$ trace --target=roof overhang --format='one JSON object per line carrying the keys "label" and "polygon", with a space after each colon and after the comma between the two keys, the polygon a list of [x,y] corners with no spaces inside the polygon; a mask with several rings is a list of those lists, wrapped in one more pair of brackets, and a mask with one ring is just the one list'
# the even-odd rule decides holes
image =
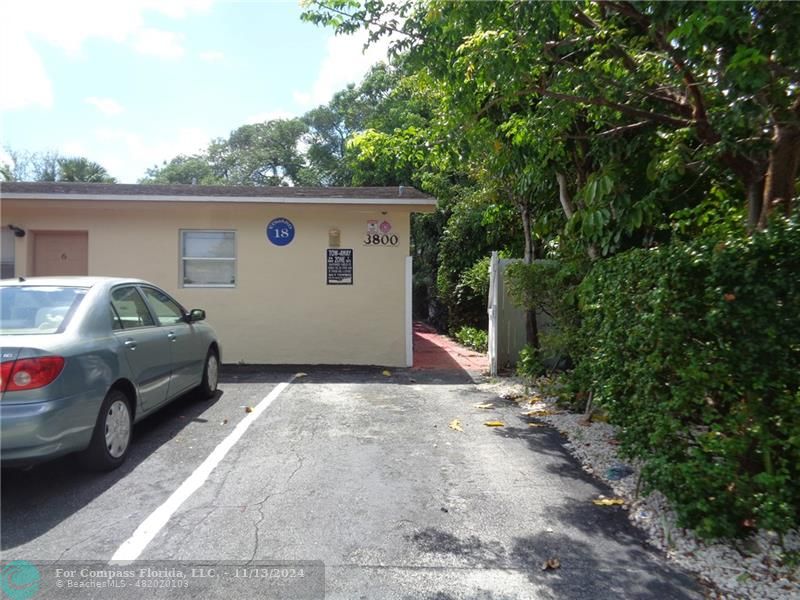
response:
{"label": "roof overhang", "polygon": [[101,195],[91,194],[2,192],[2,198],[6,200],[49,200],[135,202],[171,202],[194,203],[234,203],[289,204],[350,205],[412,206],[429,207],[436,207],[436,198],[377,198],[315,197],[214,196],[144,195],[115,195],[107,194]]}

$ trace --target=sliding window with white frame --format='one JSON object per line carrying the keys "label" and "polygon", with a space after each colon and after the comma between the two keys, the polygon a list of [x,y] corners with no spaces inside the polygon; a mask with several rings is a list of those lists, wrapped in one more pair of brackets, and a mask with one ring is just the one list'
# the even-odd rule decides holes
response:
{"label": "sliding window with white frame", "polygon": [[180,246],[181,252],[180,269],[181,283],[182,287],[236,287],[236,232],[232,230],[180,230]]}

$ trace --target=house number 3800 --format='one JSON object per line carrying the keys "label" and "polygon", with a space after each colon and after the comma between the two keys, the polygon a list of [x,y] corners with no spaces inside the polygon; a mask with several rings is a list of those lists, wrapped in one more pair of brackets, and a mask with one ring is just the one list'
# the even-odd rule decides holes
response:
{"label": "house number 3800", "polygon": [[399,240],[398,236],[394,234],[374,234],[367,234],[364,245],[382,246],[395,246],[398,244]]}

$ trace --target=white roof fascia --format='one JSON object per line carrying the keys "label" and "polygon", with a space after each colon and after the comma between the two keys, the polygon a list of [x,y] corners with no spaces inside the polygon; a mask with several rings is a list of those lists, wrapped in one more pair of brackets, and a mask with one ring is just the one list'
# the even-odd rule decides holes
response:
{"label": "white roof fascia", "polygon": [[4,199],[57,200],[118,201],[145,202],[205,202],[238,203],[291,204],[321,204],[338,205],[342,204],[369,205],[417,205],[436,206],[436,200],[432,198],[364,198],[278,197],[250,196],[182,196],[160,195],[108,195],[84,194],[35,193],[3,192],[0,196]]}

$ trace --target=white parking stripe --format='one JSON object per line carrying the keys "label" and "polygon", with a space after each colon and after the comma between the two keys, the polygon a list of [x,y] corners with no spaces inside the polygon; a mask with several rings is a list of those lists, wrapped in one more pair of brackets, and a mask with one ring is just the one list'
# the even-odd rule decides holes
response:
{"label": "white parking stripe", "polygon": [[239,422],[235,428],[170,496],[165,502],[153,511],[118,549],[112,557],[111,562],[124,562],[136,560],[145,548],[165,525],[182,504],[205,482],[211,473],[250,426],[289,385],[296,377],[292,377],[289,381],[280,383],[249,413]]}

